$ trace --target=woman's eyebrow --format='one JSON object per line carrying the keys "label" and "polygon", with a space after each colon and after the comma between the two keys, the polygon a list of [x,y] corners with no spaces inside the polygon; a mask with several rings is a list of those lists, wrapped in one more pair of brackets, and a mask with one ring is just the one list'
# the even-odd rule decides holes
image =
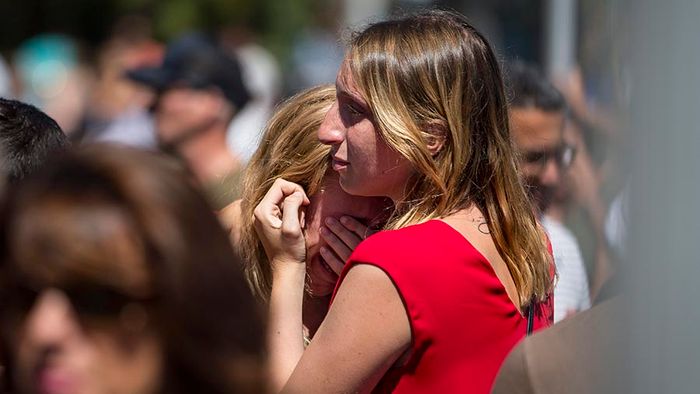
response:
{"label": "woman's eyebrow", "polygon": [[359,95],[354,94],[341,83],[339,81],[336,85],[336,90],[338,95],[345,96],[354,100],[355,100],[360,97],[357,96]]}
{"label": "woman's eyebrow", "polygon": [[338,95],[345,99],[349,100],[365,109],[369,109],[368,105],[367,104],[363,98],[358,95],[345,90],[338,90]]}
{"label": "woman's eyebrow", "polygon": [[357,93],[351,91],[340,77],[337,77],[335,83],[336,87],[336,91],[338,95],[345,96],[355,101],[364,106],[367,106],[365,100]]}

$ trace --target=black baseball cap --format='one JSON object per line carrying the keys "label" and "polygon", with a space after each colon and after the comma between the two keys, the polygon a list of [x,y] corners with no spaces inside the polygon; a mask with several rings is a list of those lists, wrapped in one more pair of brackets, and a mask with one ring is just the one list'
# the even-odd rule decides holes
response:
{"label": "black baseball cap", "polygon": [[220,88],[226,98],[239,110],[244,107],[250,99],[250,94],[243,81],[240,64],[235,57],[227,53],[211,39],[200,33],[188,33],[171,42],[167,47],[162,65],[158,67],[150,67],[133,69],[126,72],[126,76],[130,79],[161,91],[178,84],[182,84],[199,89],[214,87]]}

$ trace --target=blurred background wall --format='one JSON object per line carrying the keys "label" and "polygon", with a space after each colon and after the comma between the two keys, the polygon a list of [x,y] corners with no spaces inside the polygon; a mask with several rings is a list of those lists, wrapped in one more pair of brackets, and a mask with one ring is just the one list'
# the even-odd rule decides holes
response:
{"label": "blurred background wall", "polygon": [[313,29],[328,30],[339,38],[348,26],[357,26],[369,20],[375,20],[398,10],[407,11],[433,5],[455,9],[465,14],[494,44],[504,58],[519,58],[540,64],[553,75],[565,73],[579,61],[584,61],[587,67],[599,67],[602,61],[591,58],[590,51],[603,50],[610,42],[596,37],[610,32],[609,18],[603,18],[609,7],[608,2],[597,0],[581,2],[573,0],[495,0],[487,2],[471,0],[262,0],[25,0],[0,2],[0,15],[4,16],[0,30],[0,52],[7,57],[24,41],[35,35],[49,32],[66,34],[78,41],[85,57],[89,58],[96,48],[113,34],[114,26],[127,15],[140,15],[149,21],[148,29],[157,40],[166,41],[187,30],[198,29],[217,31],[234,28],[238,31],[253,35],[285,65],[292,60],[294,48]]}
{"label": "blurred background wall", "polygon": [[700,342],[697,331],[700,324],[698,242],[700,238],[700,156],[696,151],[700,146],[700,133],[697,114],[700,101],[700,79],[697,72],[700,67],[699,25],[700,3],[688,1],[643,1],[623,1],[620,31],[630,39],[624,57],[632,79],[629,159],[632,176],[630,199],[630,257],[625,263],[628,276],[630,316],[628,336],[632,339],[628,355],[630,366],[626,380],[632,383],[629,392],[644,393],[697,393],[700,386]]}

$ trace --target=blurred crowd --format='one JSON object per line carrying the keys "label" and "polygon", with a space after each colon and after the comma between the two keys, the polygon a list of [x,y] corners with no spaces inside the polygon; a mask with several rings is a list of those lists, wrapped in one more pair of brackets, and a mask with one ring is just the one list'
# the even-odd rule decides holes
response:
{"label": "blurred crowd", "polygon": [[[244,262],[263,260],[264,250],[251,235],[253,206],[244,204],[247,197],[259,202],[264,193],[250,194],[253,189],[282,177],[337,203],[331,207],[307,212],[308,233],[320,239],[312,228],[340,211],[369,220],[392,204],[383,199],[358,202],[333,187],[326,177],[328,151],[315,147],[316,131],[336,96],[331,86],[345,54],[335,26],[321,24],[305,32],[291,51],[291,70],[283,70],[279,61],[244,28],[229,28],[211,33],[187,32],[164,44],[154,39],[148,19],[127,15],[115,24],[110,35],[87,60],[79,41],[61,34],[42,34],[26,40],[0,63],[0,147],[7,176],[0,214],[0,256],[2,267],[3,378],[12,392],[74,392],[66,371],[50,368],[52,357],[70,346],[75,365],[89,364],[96,356],[105,361],[88,366],[91,392],[102,392],[104,384],[119,387],[115,392],[150,392],[156,385],[161,392],[263,392],[267,390],[265,345],[266,315],[260,301],[270,297],[271,273]],[[548,78],[539,66],[515,59],[503,64],[512,140],[520,161],[520,170],[539,222],[547,233],[556,269],[554,291],[554,326],[617,296],[616,275],[626,250],[627,198],[621,160],[625,122],[618,112],[625,99],[615,89],[601,91],[608,81],[577,66],[565,75]],[[344,259],[336,266],[327,258],[315,268],[323,280],[310,284],[312,297],[305,299],[305,340],[312,338],[323,317]],[[505,378],[496,385],[498,392],[517,392],[508,384],[525,384]],[[149,379],[151,375],[166,376],[166,387]],[[303,90],[303,98],[284,99]],[[313,208],[328,206],[312,199]],[[365,223],[374,232],[382,226]],[[518,369],[511,358],[506,365]]]}

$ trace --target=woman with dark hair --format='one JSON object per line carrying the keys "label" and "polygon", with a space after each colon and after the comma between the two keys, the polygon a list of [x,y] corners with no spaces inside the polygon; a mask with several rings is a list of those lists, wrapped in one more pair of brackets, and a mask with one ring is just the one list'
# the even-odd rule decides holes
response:
{"label": "woman with dark hair", "polygon": [[265,391],[263,319],[242,275],[241,266],[224,231],[202,195],[189,183],[183,170],[166,158],[126,148],[92,146],[69,152],[9,191],[0,205],[0,307],[4,349],[9,353],[7,377],[12,391],[24,393],[255,393]]}
{"label": "woman with dark hair", "polygon": [[552,259],[543,230],[538,224],[518,173],[518,163],[510,138],[506,98],[498,61],[486,39],[459,15],[432,10],[407,17],[373,24],[353,37],[336,81],[336,99],[319,130],[319,139],[331,147],[331,166],[338,174],[340,186],[352,196],[389,196],[396,208],[384,231],[369,237],[355,248],[340,276],[328,314],[307,349],[300,340],[305,264],[302,230],[303,210],[310,202],[301,186],[279,179],[255,209],[256,226],[273,269],[270,318],[271,368],[275,386],[287,392],[387,392],[416,393],[451,392],[488,393],[499,367],[509,350],[531,330],[551,324]]}

